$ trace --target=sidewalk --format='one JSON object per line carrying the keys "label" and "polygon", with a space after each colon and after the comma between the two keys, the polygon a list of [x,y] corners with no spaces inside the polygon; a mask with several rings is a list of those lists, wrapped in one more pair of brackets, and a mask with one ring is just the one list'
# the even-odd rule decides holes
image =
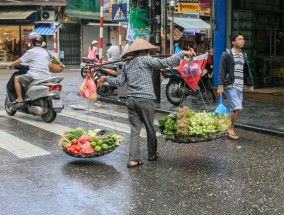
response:
{"label": "sidewalk", "polygon": [[[284,137],[284,103],[275,103],[253,100],[248,99],[243,101],[243,106],[244,108],[240,114],[235,127],[244,129],[272,135],[280,136]],[[200,112],[204,110],[208,111],[213,112],[219,103],[217,102],[213,104],[206,104],[206,108],[202,101],[195,101],[188,98],[183,104],[194,110]],[[168,101],[163,93],[161,93],[161,102],[156,104],[156,111],[162,113],[166,113],[177,112],[179,107],[174,106]],[[115,91],[114,94],[109,97],[104,97],[98,96],[98,100],[112,103],[122,105],[126,105],[126,98],[120,98],[119,100]],[[228,108],[228,104],[224,97],[224,103]],[[162,87],[161,92],[166,91]]]}

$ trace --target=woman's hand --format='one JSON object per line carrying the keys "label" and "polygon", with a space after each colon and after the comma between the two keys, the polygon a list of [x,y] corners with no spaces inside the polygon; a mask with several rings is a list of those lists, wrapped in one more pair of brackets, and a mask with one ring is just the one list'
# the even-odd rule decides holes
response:
{"label": "woman's hand", "polygon": [[191,57],[193,56],[197,56],[196,55],[195,51],[191,48],[191,49],[188,50],[190,51],[183,50],[183,54]]}
{"label": "woman's hand", "polygon": [[101,76],[98,80],[97,82],[98,86],[102,86],[105,81],[105,76]]}

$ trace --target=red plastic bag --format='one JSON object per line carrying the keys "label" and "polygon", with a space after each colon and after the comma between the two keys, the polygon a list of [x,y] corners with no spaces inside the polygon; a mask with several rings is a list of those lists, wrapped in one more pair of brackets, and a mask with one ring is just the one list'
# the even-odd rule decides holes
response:
{"label": "red plastic bag", "polygon": [[188,86],[194,91],[195,91],[200,80],[202,75],[202,72],[205,68],[208,56],[208,53],[206,53],[194,57],[193,59],[193,63],[198,64],[201,71],[199,74],[199,75],[194,76],[190,75],[189,76],[185,76],[183,72],[183,69],[186,64],[188,64],[188,60],[184,59],[181,61],[180,65],[176,70],[181,74],[185,81]]}
{"label": "red plastic bag", "polygon": [[97,97],[96,92],[97,88],[96,85],[92,79],[92,75],[91,75],[88,73],[86,78],[82,85],[80,87],[80,93],[82,97],[90,100],[97,100]]}

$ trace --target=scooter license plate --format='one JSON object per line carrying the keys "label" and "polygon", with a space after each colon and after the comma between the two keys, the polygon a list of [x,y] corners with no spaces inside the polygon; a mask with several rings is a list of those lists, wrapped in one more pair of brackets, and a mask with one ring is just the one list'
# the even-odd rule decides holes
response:
{"label": "scooter license plate", "polygon": [[52,102],[53,108],[56,108],[54,109],[59,108],[63,108],[63,104],[61,100],[57,99],[53,99]]}

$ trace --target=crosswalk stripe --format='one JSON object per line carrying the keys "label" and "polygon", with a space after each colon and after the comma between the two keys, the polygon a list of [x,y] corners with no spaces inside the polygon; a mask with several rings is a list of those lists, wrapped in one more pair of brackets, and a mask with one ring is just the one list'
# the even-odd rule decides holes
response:
{"label": "crosswalk stripe", "polygon": [[7,115],[5,111],[0,111],[0,115],[7,117],[12,118],[17,120],[28,124],[42,129],[56,134],[59,135],[63,135],[64,131],[66,130],[70,130],[71,128],[54,123],[51,124],[43,122],[41,119],[42,118],[38,119],[31,115],[29,115],[22,113],[18,113],[14,116],[12,117]]}
{"label": "crosswalk stripe", "polygon": [[[108,105],[103,105],[95,103],[92,107],[85,105],[80,104],[72,105],[68,105],[68,106],[73,108],[76,109],[88,110],[88,111],[100,113],[123,118],[128,119],[128,114],[126,113],[122,113],[117,111],[111,110],[108,108],[105,107]],[[158,125],[158,121],[156,120],[154,120],[154,124],[157,125]]]}
{"label": "crosswalk stripe", "polygon": [[21,158],[25,158],[37,156],[50,154],[49,152],[36,146],[18,138],[12,135],[0,130],[0,147],[1,147],[12,153],[18,157]]}
{"label": "crosswalk stripe", "polygon": [[[131,129],[129,125],[122,123],[117,122],[96,117],[75,113],[77,112],[71,112],[63,110],[62,112],[57,115],[60,115],[66,117],[83,121],[99,126],[101,125],[101,126],[120,131],[127,133],[130,133]],[[65,130],[70,130],[71,128],[54,123],[51,124],[41,121],[41,119],[37,119],[31,115],[20,113],[12,117],[7,115],[5,111],[0,111],[0,115],[18,120],[19,121],[29,124],[42,129],[59,135],[62,136]],[[145,129],[142,129],[140,135],[141,137],[145,138],[147,137]],[[156,132],[157,136],[158,136],[162,135],[158,132],[157,133]]]}
{"label": "crosswalk stripe", "polygon": [[[116,130],[121,131],[126,133],[130,133],[131,129],[129,125],[126,124],[100,118],[77,113],[75,112],[63,111],[59,114],[62,116],[68,117],[71,118],[75,118],[79,120],[87,122],[93,124],[95,124],[110,128]],[[140,136],[145,138],[147,137],[146,130],[144,129],[142,129],[140,135]],[[162,135],[158,132],[156,132],[157,137]]]}

